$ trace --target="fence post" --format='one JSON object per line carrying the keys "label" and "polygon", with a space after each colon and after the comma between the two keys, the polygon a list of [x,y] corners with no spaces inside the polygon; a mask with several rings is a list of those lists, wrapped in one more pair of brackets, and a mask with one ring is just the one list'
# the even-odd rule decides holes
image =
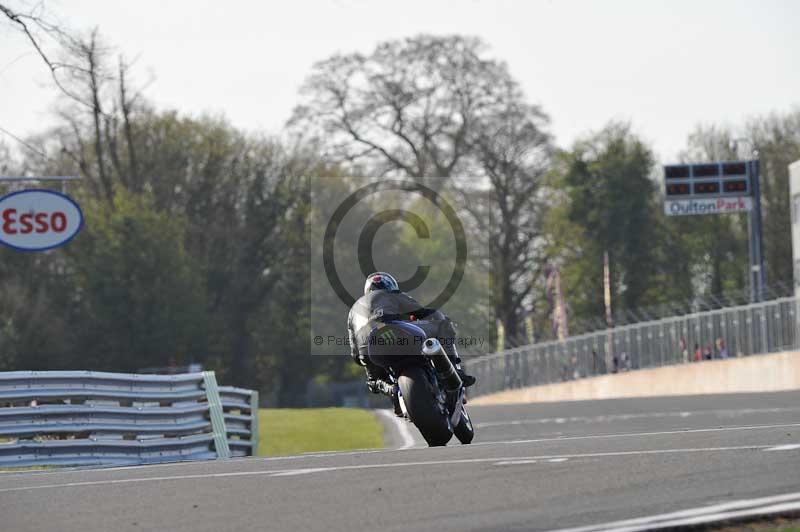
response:
{"label": "fence post", "polygon": [[214,435],[214,441],[218,459],[226,459],[230,458],[230,450],[228,444],[223,409],[215,376],[214,371],[204,371],[203,376],[204,386],[206,394],[211,422]]}
{"label": "fence post", "polygon": [[251,434],[252,456],[258,456],[259,430],[259,391],[253,390],[250,398],[251,416],[251,421],[250,428]]}
{"label": "fence post", "polygon": [[800,300],[795,299],[792,303],[790,312],[791,318],[793,322],[794,327],[793,328],[794,336],[792,344],[792,348],[796,350],[796,349],[800,348],[800,304]]}

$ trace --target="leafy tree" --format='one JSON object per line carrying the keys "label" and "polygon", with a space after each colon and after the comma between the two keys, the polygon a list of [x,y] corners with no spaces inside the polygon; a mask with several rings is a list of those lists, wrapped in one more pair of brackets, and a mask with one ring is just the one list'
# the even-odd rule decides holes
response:
{"label": "leafy tree", "polygon": [[62,289],[63,271],[53,259],[57,252],[49,252],[45,255],[22,253],[4,247],[0,252],[0,267],[2,282],[0,286],[0,370],[41,369],[65,369],[69,367],[68,357],[72,346],[68,341],[70,330],[64,306],[56,304],[58,300],[69,300],[69,294],[61,294],[56,291]]}
{"label": "leafy tree", "polygon": [[[544,177],[551,167],[554,148],[546,131],[548,119],[539,107],[525,103],[523,96],[515,86],[509,86],[503,101],[504,107],[496,109],[496,114],[480,118],[471,134],[471,142],[478,173],[486,179],[460,184],[469,190],[461,205],[471,214],[477,229],[473,237],[488,254],[488,272],[492,289],[492,304],[494,315],[504,327],[506,343],[517,342],[522,333],[522,325],[526,315],[530,313],[539,298],[535,296],[537,287],[541,288],[545,277],[544,270],[548,261],[543,239],[542,224],[546,205],[542,197]],[[483,193],[475,193],[483,181],[489,184]]]}
{"label": "leafy tree", "polygon": [[631,132],[628,124],[611,123],[601,131],[577,142],[571,150],[561,155],[562,170],[555,180],[555,187],[563,187],[563,194],[557,194],[564,203],[556,206],[548,225],[554,226],[567,238],[560,261],[563,265],[564,292],[575,317],[585,318],[604,315],[603,290],[603,253],[609,253],[612,277],[612,302],[618,308],[632,309],[652,303],[660,289],[653,283],[662,266],[658,261],[659,223],[656,213],[661,207],[656,204],[655,185],[650,176],[655,162],[651,150]]}
{"label": "leafy tree", "polygon": [[[754,149],[761,163],[761,183],[763,227],[763,250],[767,284],[783,294],[783,286],[789,286],[793,275],[791,241],[786,235],[790,232],[791,217],[788,178],[788,164],[800,158],[800,112],[796,110],[786,113],[754,117],[737,129],[712,125],[698,126],[689,136],[686,150],[682,155],[683,161],[696,162],[752,158]],[[678,237],[681,247],[688,251],[689,268],[692,272],[696,292],[712,300],[729,291],[742,291],[749,286],[748,227],[747,215],[685,217],[669,223]],[[737,154],[736,143],[741,148]]]}
{"label": "leafy tree", "polygon": [[163,366],[171,360],[181,363],[203,361],[206,347],[205,296],[201,276],[184,246],[185,220],[155,210],[148,196],[134,196],[124,191],[115,193],[113,206],[93,200],[84,201],[82,206],[88,223],[82,233],[64,252],[69,256],[74,306],[70,319],[74,341],[72,362],[75,366],[130,371],[149,366]]}
{"label": "leafy tree", "polygon": [[[147,205],[158,215],[182,220],[181,245],[192,261],[191,277],[199,275],[204,339],[197,356],[218,369],[221,379],[240,385],[257,386],[270,384],[272,377],[257,371],[256,367],[275,366],[263,358],[299,356],[294,347],[288,345],[296,340],[287,336],[275,339],[267,347],[259,342],[258,330],[271,320],[283,319],[281,311],[270,303],[269,296],[287,282],[288,254],[275,252],[296,244],[295,227],[291,222],[302,207],[302,175],[315,173],[316,156],[304,145],[288,148],[275,140],[241,133],[221,119],[184,117],[172,112],[156,112],[143,105],[131,116],[132,142],[138,158],[139,177],[131,179],[131,167],[127,164],[109,172],[113,190],[124,197],[147,198]],[[87,147],[94,136],[91,125],[75,128],[65,114],[66,127],[57,128],[39,144],[51,156],[47,159],[32,158],[27,161],[28,168],[56,173],[98,167],[97,151]],[[109,203],[104,193],[99,193],[94,180],[85,179],[83,196],[87,202],[101,202],[112,211],[120,207],[116,200]],[[109,122],[109,135],[103,135],[103,143],[124,133],[124,120]],[[91,264],[104,276],[114,273],[104,262]],[[87,162],[74,168],[76,158],[62,155],[72,150]],[[110,283],[123,282],[120,277],[105,280]],[[266,308],[275,314],[264,320]],[[148,248],[146,243],[137,241],[134,246]],[[111,246],[115,241],[102,241],[104,245]],[[125,315],[110,313],[121,320]],[[103,153],[112,151],[109,143]]]}
{"label": "leafy tree", "polygon": [[[701,308],[726,292],[741,291],[748,283],[747,272],[748,268],[746,215],[714,215],[710,216],[690,216],[674,218],[666,221],[667,226],[672,230],[677,242],[676,250],[683,252],[691,277],[695,295],[700,296],[698,303]],[[735,160],[737,156],[733,148],[733,135],[730,130],[714,126],[698,126],[688,137],[687,148],[681,155],[682,162],[701,162]]]}
{"label": "leafy tree", "polygon": [[761,186],[763,217],[763,251],[765,262],[767,284],[782,283],[790,285],[793,274],[791,240],[791,201],[789,191],[789,178],[788,165],[800,159],[800,108],[781,114],[776,113],[752,119],[745,124],[746,137],[751,140],[761,161]]}
{"label": "leafy tree", "polygon": [[132,371],[149,366],[163,366],[172,360],[178,362],[203,361],[205,352],[204,292],[200,276],[183,244],[185,221],[154,210],[149,198],[117,191],[113,205],[83,197],[81,202],[86,222],[84,229],[67,247],[39,254],[3,250],[4,263],[14,264],[14,271],[5,272],[2,288],[5,295],[2,311],[6,333],[3,338],[8,354],[4,363],[5,369],[86,369]]}

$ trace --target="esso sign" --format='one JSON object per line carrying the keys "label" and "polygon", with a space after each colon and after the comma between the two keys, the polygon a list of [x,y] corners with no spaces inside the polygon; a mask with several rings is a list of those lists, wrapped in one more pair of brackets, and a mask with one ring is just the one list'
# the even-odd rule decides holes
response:
{"label": "esso sign", "polygon": [[78,204],[66,195],[48,190],[33,189],[15,192],[0,198],[0,243],[18,250],[29,251],[39,251],[54,248],[67,243],[79,232],[83,224],[83,216]]}

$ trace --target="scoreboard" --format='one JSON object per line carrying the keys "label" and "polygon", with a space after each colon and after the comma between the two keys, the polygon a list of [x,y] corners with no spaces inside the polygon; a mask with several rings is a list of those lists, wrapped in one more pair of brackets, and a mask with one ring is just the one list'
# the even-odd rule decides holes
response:
{"label": "scoreboard", "polygon": [[750,166],[747,161],[735,161],[729,162],[671,165],[664,166],[666,194],[668,198],[689,197],[732,196],[749,196],[751,191],[750,182]]}
{"label": "scoreboard", "polygon": [[709,163],[664,165],[665,214],[673,215],[707,214],[741,212],[751,211],[752,179],[753,172],[752,161],[730,161]]}

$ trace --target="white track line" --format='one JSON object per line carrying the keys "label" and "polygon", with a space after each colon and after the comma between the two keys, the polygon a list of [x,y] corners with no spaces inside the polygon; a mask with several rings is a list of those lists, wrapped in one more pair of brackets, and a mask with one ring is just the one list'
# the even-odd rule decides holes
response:
{"label": "white track line", "polygon": [[795,450],[800,449],[800,444],[784,444],[786,445],[782,445],[770,448],[764,449],[764,451],[780,451]]}
{"label": "white track line", "polygon": [[[114,471],[135,470],[139,471],[189,467],[203,465],[210,467],[223,467],[229,463],[244,464],[251,462],[288,462],[305,459],[392,453],[399,449],[368,449],[366,450],[319,452],[312,452],[305,454],[271,457],[258,457],[236,458],[229,461],[188,461],[154,464],[109,467],[73,468],[62,470],[9,471],[0,474],[0,478],[7,476],[16,476],[24,478],[74,474],[103,474]],[[800,426],[800,423],[789,424],[723,427],[652,432],[626,433],[577,436],[564,436],[534,439],[473,442],[470,447],[493,445],[508,445],[532,443],[543,443],[591,439],[605,439],[644,436],[649,436],[733,431],[796,427]],[[409,442],[404,439],[402,450],[427,451],[428,447],[416,446],[407,424],[402,425],[412,442],[410,447],[404,447]],[[782,445],[772,445],[777,450],[785,450]]]}
{"label": "white track line", "polygon": [[414,447],[416,443],[409,429],[407,421],[403,418],[399,418],[391,411],[384,409],[378,409],[377,413],[387,419],[391,423],[393,424],[400,435],[402,443],[397,449],[402,450],[408,449]]}
{"label": "white track line", "polygon": [[483,428],[505,426],[513,426],[535,424],[560,424],[576,422],[584,422],[588,423],[651,418],[668,418],[672,417],[683,418],[706,415],[715,415],[721,417],[732,417],[740,415],[752,414],[798,412],[800,407],[784,407],[782,408],[742,409],[727,409],[687,411],[656,412],[586,416],[560,417],[524,419],[507,420],[478,423],[474,424],[475,428]]}
{"label": "white track line", "polygon": [[[497,462],[493,465],[498,466],[510,466],[521,465],[534,464],[539,463],[539,460],[531,459],[523,459],[521,460],[506,460]],[[556,460],[555,458],[550,460]]]}
{"label": "white track line", "polygon": [[[321,452],[285,456],[236,458],[229,461],[188,461],[157,464],[138,465],[111,467],[83,468],[71,468],[67,470],[53,470],[6,472],[2,473],[0,479],[6,475],[27,478],[58,475],[77,474],[102,474],[115,471],[126,470],[143,470],[182,468],[203,465],[210,467],[223,467],[229,463],[244,464],[251,462],[289,462],[303,459],[369,455],[370,454],[389,454],[398,449],[374,449],[366,450]],[[544,443],[591,439],[605,439],[644,436],[649,436],[733,431],[796,427],[800,426],[800,423],[791,424],[723,427],[652,432],[625,433],[577,436],[565,436],[535,439],[473,442],[470,447],[497,445],[508,445],[532,443]],[[411,438],[411,447],[405,447],[405,443],[401,450],[428,451],[427,447],[414,447],[415,443],[406,423],[403,427]],[[777,450],[785,450],[782,445],[772,445]]]}
{"label": "white track line", "polygon": [[740,500],[668,513],[618,521],[603,524],[561,529],[557,532],[632,532],[682,526],[697,525],[738,518],[784,512],[800,509],[800,492],[753,499]]}
{"label": "white track line", "polygon": [[800,423],[790,423],[786,424],[766,425],[756,425],[725,427],[690,429],[683,429],[666,431],[608,434],[577,436],[568,436],[552,438],[529,439],[496,441],[490,441],[475,443],[471,446],[492,445],[503,445],[565,441],[592,439],[603,439],[627,437],[667,435],[700,433],[753,430],[795,427],[800,427]]}
{"label": "white track line", "polygon": [[423,466],[491,463],[503,461],[528,461],[562,459],[571,459],[647,455],[658,455],[721,452],[751,450],[762,450],[776,445],[762,445],[674,449],[665,449],[630,451],[615,451],[592,453],[543,455],[535,456],[499,457],[398,462],[382,464],[363,464],[344,466],[329,466],[275,470],[248,471],[136,478],[73,482],[42,485],[0,488],[0,493],[76,487],[98,486],[152,482],[228,478],[244,476],[266,476],[273,477],[302,475],[312,473],[417,467]]}

